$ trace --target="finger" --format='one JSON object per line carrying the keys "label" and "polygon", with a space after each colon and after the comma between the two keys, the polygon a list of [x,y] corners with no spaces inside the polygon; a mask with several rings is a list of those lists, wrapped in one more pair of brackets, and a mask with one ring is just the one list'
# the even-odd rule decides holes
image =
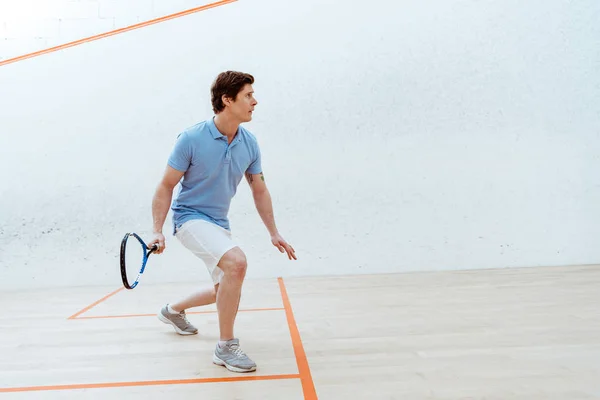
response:
{"label": "finger", "polygon": [[288,244],[286,244],[286,249],[288,256],[289,259],[296,259],[295,252],[293,248]]}

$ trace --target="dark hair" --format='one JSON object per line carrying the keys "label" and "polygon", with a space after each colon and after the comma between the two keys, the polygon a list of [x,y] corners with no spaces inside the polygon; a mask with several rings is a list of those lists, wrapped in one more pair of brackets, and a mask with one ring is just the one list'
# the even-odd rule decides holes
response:
{"label": "dark hair", "polygon": [[211,101],[214,113],[218,113],[224,109],[225,107],[222,100],[222,95],[235,100],[239,92],[243,89],[246,84],[254,84],[254,77],[247,73],[232,71],[226,71],[219,74],[216,78],[211,87]]}

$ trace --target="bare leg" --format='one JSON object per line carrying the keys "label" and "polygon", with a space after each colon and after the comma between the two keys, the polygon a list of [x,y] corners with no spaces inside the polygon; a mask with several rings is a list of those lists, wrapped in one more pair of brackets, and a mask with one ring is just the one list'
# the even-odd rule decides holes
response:
{"label": "bare leg", "polygon": [[176,303],[171,304],[171,307],[174,311],[179,312],[190,308],[208,305],[216,302],[216,293],[218,289],[218,283],[215,287],[206,289],[196,292],[185,298]]}
{"label": "bare leg", "polygon": [[222,277],[216,297],[216,302],[219,318],[220,336],[220,340],[226,341],[234,338],[234,324],[238,309],[241,296],[241,290],[247,267],[247,263],[245,255],[239,247],[235,247],[226,253],[221,259],[218,266],[223,270],[224,276]]}

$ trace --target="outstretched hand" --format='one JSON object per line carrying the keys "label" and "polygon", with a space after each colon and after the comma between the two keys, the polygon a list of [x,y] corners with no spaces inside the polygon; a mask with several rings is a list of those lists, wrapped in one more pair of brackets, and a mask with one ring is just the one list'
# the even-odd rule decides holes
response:
{"label": "outstretched hand", "polygon": [[281,253],[287,252],[288,257],[291,261],[292,259],[297,260],[294,249],[291,245],[286,242],[280,234],[276,234],[271,237],[272,244],[279,249]]}

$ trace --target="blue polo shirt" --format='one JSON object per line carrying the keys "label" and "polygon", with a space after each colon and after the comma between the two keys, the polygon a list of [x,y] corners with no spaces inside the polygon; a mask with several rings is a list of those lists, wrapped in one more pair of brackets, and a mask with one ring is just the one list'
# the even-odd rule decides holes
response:
{"label": "blue polo shirt", "polygon": [[185,172],[180,183],[178,192],[172,203],[174,232],[184,223],[192,219],[202,219],[216,224],[230,231],[228,213],[232,199],[236,192],[238,185],[246,172],[257,174],[262,172],[261,163],[261,156],[257,140],[253,134],[241,126],[232,142],[228,143],[227,137],[219,132],[212,118],[189,127],[179,134],[168,160],[168,165],[177,170]]}

